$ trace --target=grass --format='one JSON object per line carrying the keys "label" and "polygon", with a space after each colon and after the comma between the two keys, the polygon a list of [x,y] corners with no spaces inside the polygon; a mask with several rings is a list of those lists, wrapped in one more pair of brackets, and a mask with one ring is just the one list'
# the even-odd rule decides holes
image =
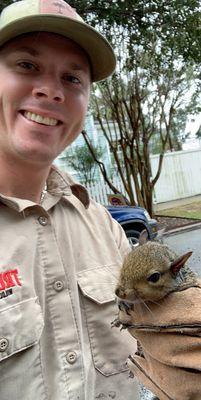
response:
{"label": "grass", "polygon": [[193,202],[189,204],[179,206],[172,208],[161,210],[156,214],[163,216],[177,217],[181,218],[200,219],[201,221],[201,201],[197,201],[199,202]]}

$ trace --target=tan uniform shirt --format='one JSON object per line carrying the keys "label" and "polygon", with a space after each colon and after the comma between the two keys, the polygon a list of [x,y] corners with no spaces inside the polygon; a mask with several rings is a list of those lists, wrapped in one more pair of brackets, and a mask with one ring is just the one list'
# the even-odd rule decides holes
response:
{"label": "tan uniform shirt", "polygon": [[0,254],[0,400],[93,400],[98,399],[133,400],[138,399],[138,391],[136,381],[130,378],[125,364],[128,354],[135,352],[135,341],[128,333],[109,326],[117,313],[117,308],[114,302],[114,289],[122,257],[128,250],[128,243],[122,229],[110,216],[105,208],[89,200],[86,190],[81,186],[76,184],[64,174],[52,169],[48,182],[48,191],[41,205],[25,200],[0,196],[0,225],[1,229]]}

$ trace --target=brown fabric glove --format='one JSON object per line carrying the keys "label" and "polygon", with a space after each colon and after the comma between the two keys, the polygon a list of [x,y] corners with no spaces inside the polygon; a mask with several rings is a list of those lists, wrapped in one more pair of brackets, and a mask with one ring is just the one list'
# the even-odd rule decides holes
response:
{"label": "brown fabric glove", "polygon": [[136,304],[133,311],[129,311],[130,317],[124,311],[120,311],[120,322],[132,323],[132,327],[128,329],[131,335],[140,342],[143,350],[144,358],[139,354],[133,355],[128,361],[129,368],[138,379],[162,400],[201,400],[201,280],[197,287],[193,287],[177,292],[172,293],[156,304],[148,303],[148,308],[141,304]]}

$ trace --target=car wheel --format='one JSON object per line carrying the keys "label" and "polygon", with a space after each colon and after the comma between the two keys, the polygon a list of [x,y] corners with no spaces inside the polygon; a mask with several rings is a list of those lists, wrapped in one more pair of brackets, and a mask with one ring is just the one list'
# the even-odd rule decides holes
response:
{"label": "car wheel", "polygon": [[133,229],[126,229],[125,232],[130,244],[131,244],[132,247],[138,246],[139,242],[139,240],[140,232]]}

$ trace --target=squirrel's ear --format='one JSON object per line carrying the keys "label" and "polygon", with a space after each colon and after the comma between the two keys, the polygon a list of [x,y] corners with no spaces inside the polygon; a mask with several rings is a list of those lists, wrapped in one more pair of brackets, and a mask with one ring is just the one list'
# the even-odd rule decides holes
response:
{"label": "squirrel's ear", "polygon": [[139,245],[141,245],[145,244],[148,240],[148,234],[146,229],[144,230],[140,233],[139,240]]}
{"label": "squirrel's ear", "polygon": [[172,263],[170,269],[171,267],[171,272],[175,275],[177,274],[184,265],[188,259],[192,254],[192,251],[191,251],[187,253],[186,253],[178,258],[174,261]]}

